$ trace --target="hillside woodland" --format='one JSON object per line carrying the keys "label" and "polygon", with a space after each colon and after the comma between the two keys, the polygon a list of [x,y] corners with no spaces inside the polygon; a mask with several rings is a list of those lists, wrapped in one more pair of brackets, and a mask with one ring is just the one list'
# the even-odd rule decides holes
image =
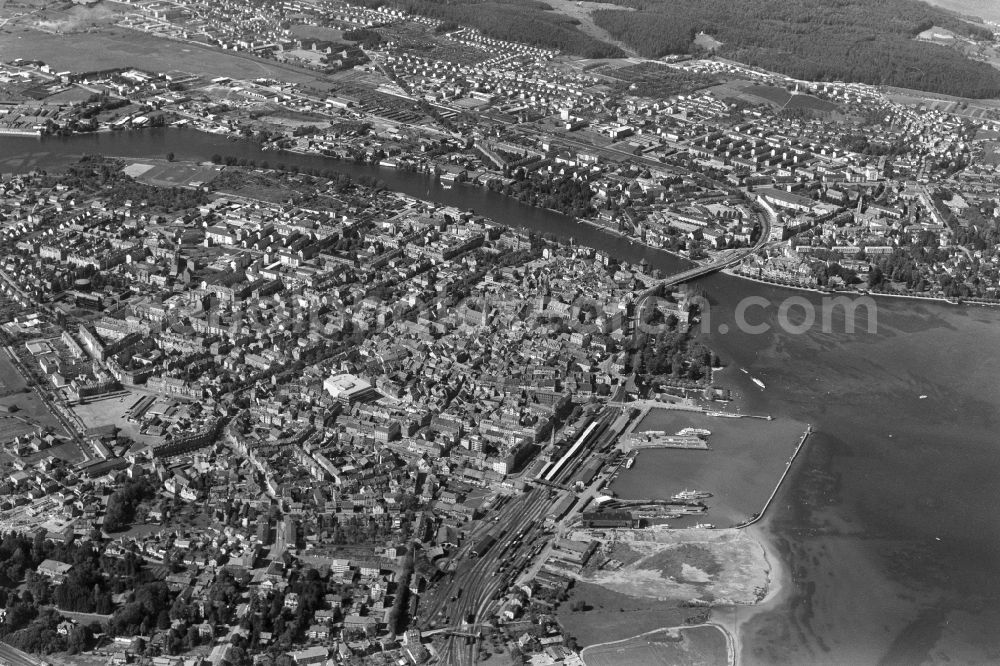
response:
{"label": "hillside woodland", "polygon": [[992,40],[992,33],[987,29],[915,0],[754,0],[743,2],[724,0],[610,0],[627,9],[594,11],[595,23],[648,58],[695,52],[694,36],[702,31],[722,42],[719,54],[744,63],[808,80],[839,80],[904,87],[974,98],[994,97],[1000,94],[1000,72],[987,64],[968,59],[954,49],[914,39],[916,35],[935,25],[978,40]]}

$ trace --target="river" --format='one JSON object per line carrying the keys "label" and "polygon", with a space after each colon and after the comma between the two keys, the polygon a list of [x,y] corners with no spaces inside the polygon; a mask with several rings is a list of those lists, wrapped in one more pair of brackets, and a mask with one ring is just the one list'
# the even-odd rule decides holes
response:
{"label": "river", "polygon": [[511,225],[574,239],[584,245],[596,247],[638,264],[642,258],[672,272],[690,266],[677,257],[642,246],[555,212],[523,205],[513,199],[477,186],[459,184],[445,190],[434,176],[298,153],[263,151],[257,143],[247,140],[236,140],[187,128],[155,128],[108,133],[81,134],[69,137],[28,137],[0,135],[0,174],[38,169],[54,169],[74,161],[86,154],[101,154],[128,157],[165,159],[168,153],[173,153],[176,159],[208,161],[214,155],[227,156],[303,168],[331,169],[354,177],[367,176],[379,179],[390,189],[416,197],[476,212]]}
{"label": "river", "polygon": [[[712,330],[706,340],[731,368],[747,368],[749,375],[728,370],[723,377],[740,396],[742,410],[813,424],[814,432],[762,524],[791,574],[780,601],[745,624],[741,632],[744,663],[910,664],[943,662],[986,663],[1000,659],[1000,567],[998,419],[1000,362],[993,351],[1000,347],[999,311],[899,299],[878,299],[876,332],[845,333],[837,320],[829,333],[814,327],[799,335],[779,327],[775,307],[754,310],[750,320],[771,324],[771,331],[757,335],[739,332],[733,313],[741,299],[760,294],[773,303],[794,295],[818,306],[823,295],[791,291],[717,274],[699,281],[712,300]],[[0,172],[58,165],[69,155],[97,152],[117,155],[160,157],[171,151],[180,159],[206,159],[215,153],[373,175],[411,195],[477,211],[497,221],[572,237],[632,262],[644,259],[667,272],[679,269],[681,261],[547,211],[530,208],[478,188],[458,186],[445,191],[423,176],[303,156],[260,152],[254,145],[184,130],[155,130],[120,134],[45,140],[0,136]],[[750,375],[763,379],[765,390],[751,384]]]}

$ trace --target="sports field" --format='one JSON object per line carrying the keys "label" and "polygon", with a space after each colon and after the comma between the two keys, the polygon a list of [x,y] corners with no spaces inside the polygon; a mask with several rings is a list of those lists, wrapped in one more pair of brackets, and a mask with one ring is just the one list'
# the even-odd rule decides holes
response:
{"label": "sports field", "polygon": [[217,177],[221,171],[222,167],[185,163],[178,163],[146,160],[142,162],[132,162],[122,170],[137,180],[151,185],[163,187],[195,187],[209,183]]}
{"label": "sports field", "polygon": [[835,103],[807,94],[802,93],[794,94],[781,87],[757,84],[749,81],[735,79],[708,89],[722,100],[739,100],[752,104],[768,103],[776,108],[783,109],[803,109],[821,113],[830,113],[837,112],[839,108]]}

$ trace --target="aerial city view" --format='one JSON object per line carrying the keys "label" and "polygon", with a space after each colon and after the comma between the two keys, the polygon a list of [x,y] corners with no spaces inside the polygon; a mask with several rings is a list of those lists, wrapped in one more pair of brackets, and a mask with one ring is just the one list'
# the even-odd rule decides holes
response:
{"label": "aerial city view", "polygon": [[1000,664],[1000,454],[1000,3],[987,0],[0,0],[0,664],[7,666],[620,665]]}

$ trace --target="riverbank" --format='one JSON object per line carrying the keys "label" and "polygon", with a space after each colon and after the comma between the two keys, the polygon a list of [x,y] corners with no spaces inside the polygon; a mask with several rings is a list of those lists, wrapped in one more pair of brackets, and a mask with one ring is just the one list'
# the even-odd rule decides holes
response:
{"label": "riverbank", "polygon": [[587,218],[574,218],[578,223],[585,224],[597,230],[617,236],[633,244],[637,244],[647,248],[665,253],[682,260],[689,262],[694,267],[700,265],[698,261],[690,259],[690,257],[677,251],[662,247],[655,246],[625,233],[621,231]]}
{"label": "riverbank", "polygon": [[892,298],[934,302],[939,304],[956,305],[978,305],[984,307],[1000,307],[1000,301],[985,301],[981,299],[953,299],[945,297],[898,294],[875,291],[839,290],[833,290],[768,280],[747,275],[730,268],[726,268],[719,271],[728,276],[756,283],[784,289],[835,296],[858,297],[869,296],[875,298]]}

